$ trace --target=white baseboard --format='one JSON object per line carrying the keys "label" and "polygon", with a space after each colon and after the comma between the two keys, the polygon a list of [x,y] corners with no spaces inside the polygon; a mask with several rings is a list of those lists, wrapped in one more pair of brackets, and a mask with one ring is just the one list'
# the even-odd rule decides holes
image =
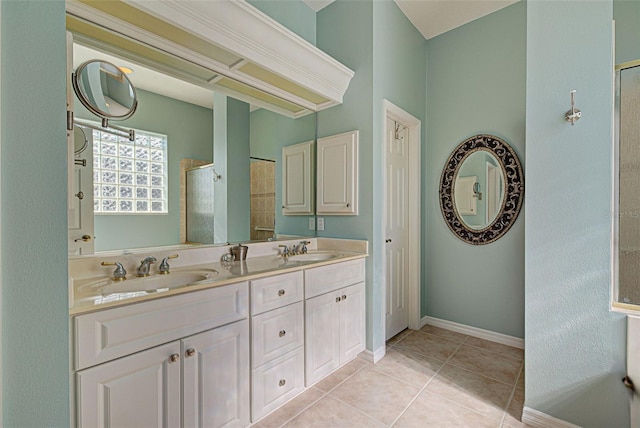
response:
{"label": "white baseboard", "polygon": [[579,426],[570,423],[525,406],[523,409],[522,418],[522,422],[527,426],[531,426],[537,428],[579,428]]}
{"label": "white baseboard", "polygon": [[429,325],[446,329],[471,336],[522,349],[524,349],[524,339],[519,338],[491,331],[458,323],[433,317],[426,316],[421,319],[420,328]]}
{"label": "white baseboard", "polygon": [[365,349],[362,353],[359,354],[359,357],[371,363],[376,363],[382,359],[386,354],[386,345],[383,345],[373,352]]}

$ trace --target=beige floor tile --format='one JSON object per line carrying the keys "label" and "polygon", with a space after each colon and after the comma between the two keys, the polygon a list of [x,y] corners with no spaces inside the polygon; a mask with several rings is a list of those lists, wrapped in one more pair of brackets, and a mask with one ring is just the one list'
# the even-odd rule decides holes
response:
{"label": "beige floor tile", "polygon": [[514,392],[514,397],[513,397],[515,400],[523,403],[524,401],[524,370],[522,369],[519,376]]}
{"label": "beige floor tile", "polygon": [[507,384],[468,371],[458,367],[446,364],[424,390],[437,394],[493,419],[501,420],[510,397],[513,387]]}
{"label": "beige floor tile", "polygon": [[393,348],[388,350],[384,358],[371,367],[376,370],[421,388],[434,376],[438,369],[440,369],[444,363],[439,360],[433,359],[414,353],[403,348]]}
{"label": "beige floor tile", "polygon": [[520,428],[526,426],[521,422],[523,406],[523,403],[517,400],[512,399],[507,409],[503,423],[503,426],[514,428]]}
{"label": "beige floor tile", "polygon": [[465,344],[478,347],[487,350],[495,352],[503,355],[512,357],[523,361],[524,355],[524,350],[506,345],[494,342],[489,341],[482,339],[473,337],[469,337]]}
{"label": "beige floor tile", "polygon": [[280,427],[285,423],[301,412],[315,402],[321,398],[324,394],[323,392],[313,387],[311,387],[304,392],[293,399],[280,408],[253,425],[256,428],[273,428]]}
{"label": "beige floor tile", "polygon": [[444,337],[448,339],[460,342],[466,341],[469,337],[467,335],[438,327],[429,325],[426,325],[420,329],[420,331],[431,334],[441,337]]}
{"label": "beige floor tile", "polygon": [[349,377],[366,366],[371,364],[361,358],[356,358],[344,366],[313,386],[325,392],[328,392],[337,386]]}
{"label": "beige floor tile", "polygon": [[456,352],[449,361],[449,363],[500,381],[514,385],[518,374],[522,365],[522,361],[476,347],[470,346],[464,343]]}
{"label": "beige floor tile", "polygon": [[418,393],[421,389],[397,380],[368,367],[360,371],[328,394],[345,402],[388,426],[395,420]]}
{"label": "beige floor tile", "polygon": [[409,329],[405,329],[388,340],[386,342],[386,347],[390,347],[394,345],[400,340],[413,331]]}
{"label": "beige floor tile", "polygon": [[423,428],[427,427],[450,428],[460,428],[465,427],[474,428],[491,427],[496,428],[500,426],[500,421],[489,418],[455,403],[431,393],[424,391],[420,395],[403,414],[393,426],[396,427],[408,427]]}
{"label": "beige floor tile", "polygon": [[400,347],[419,354],[444,361],[452,355],[460,345],[459,342],[430,334],[417,331],[413,331],[398,342],[394,347]]}
{"label": "beige floor tile", "polygon": [[298,427],[303,428],[340,428],[371,427],[376,428],[385,427],[381,423],[359,412],[355,409],[337,400],[330,396],[325,396],[315,404],[296,417],[283,427],[294,428]]}

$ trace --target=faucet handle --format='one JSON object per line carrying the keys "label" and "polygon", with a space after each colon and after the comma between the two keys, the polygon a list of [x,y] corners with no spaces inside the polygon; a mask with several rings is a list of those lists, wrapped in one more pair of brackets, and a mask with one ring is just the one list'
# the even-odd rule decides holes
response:
{"label": "faucet handle", "polygon": [[174,259],[179,257],[178,253],[173,255],[163,258],[160,264],[158,269],[160,274],[168,274],[171,272],[169,271],[170,267],[168,263],[168,259]]}
{"label": "faucet handle", "polygon": [[312,242],[304,240],[299,243],[299,253],[301,254],[305,254],[308,252],[307,245],[311,243]]}
{"label": "faucet handle", "polygon": [[278,247],[283,248],[282,253],[281,251],[281,256],[284,258],[288,257],[290,253],[288,246],[284,245],[278,245]]}
{"label": "faucet handle", "polygon": [[103,266],[116,266],[116,268],[113,273],[113,281],[122,281],[126,279],[126,271],[121,263],[117,262],[106,262],[105,261],[101,262],[102,267]]}

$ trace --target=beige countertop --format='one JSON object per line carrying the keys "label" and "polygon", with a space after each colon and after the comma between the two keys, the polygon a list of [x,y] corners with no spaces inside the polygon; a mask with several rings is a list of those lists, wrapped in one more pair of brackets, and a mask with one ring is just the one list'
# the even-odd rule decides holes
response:
{"label": "beige countertop", "polygon": [[[208,276],[207,278],[187,285],[174,288],[160,288],[148,291],[128,291],[137,279],[114,282],[102,272],[99,276],[95,275],[95,266],[102,257],[96,256],[81,259],[72,267],[70,262],[70,286],[70,315],[76,315],[138,302],[192,292],[244,281],[338,263],[367,257],[368,250],[366,241],[314,238],[309,252],[330,252],[335,256],[328,260],[297,260],[295,256],[285,259],[270,251],[261,251],[259,247],[254,248],[250,243],[249,254],[255,253],[255,257],[248,257],[246,261],[225,262],[215,261],[208,262],[204,260],[219,260],[222,253],[219,246],[210,251],[210,257],[203,257],[201,253],[190,259],[188,254],[184,255],[188,250],[182,252],[183,258],[194,263],[184,262],[180,265],[172,266],[171,272],[176,274],[174,278],[181,274],[192,272]],[[170,275],[160,275],[154,272],[149,278],[155,280],[169,279]],[[83,272],[82,266],[92,266]],[[123,292],[117,292],[121,287]],[[202,252],[202,248],[195,251]]]}

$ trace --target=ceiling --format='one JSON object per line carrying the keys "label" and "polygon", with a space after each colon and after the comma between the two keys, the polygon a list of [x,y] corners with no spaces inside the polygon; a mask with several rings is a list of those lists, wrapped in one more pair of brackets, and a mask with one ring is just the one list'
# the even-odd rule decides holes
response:
{"label": "ceiling", "polygon": [[[496,11],[517,2],[519,0],[394,0],[401,10],[426,39],[429,39]],[[335,0],[304,0],[307,5],[317,12]]]}

